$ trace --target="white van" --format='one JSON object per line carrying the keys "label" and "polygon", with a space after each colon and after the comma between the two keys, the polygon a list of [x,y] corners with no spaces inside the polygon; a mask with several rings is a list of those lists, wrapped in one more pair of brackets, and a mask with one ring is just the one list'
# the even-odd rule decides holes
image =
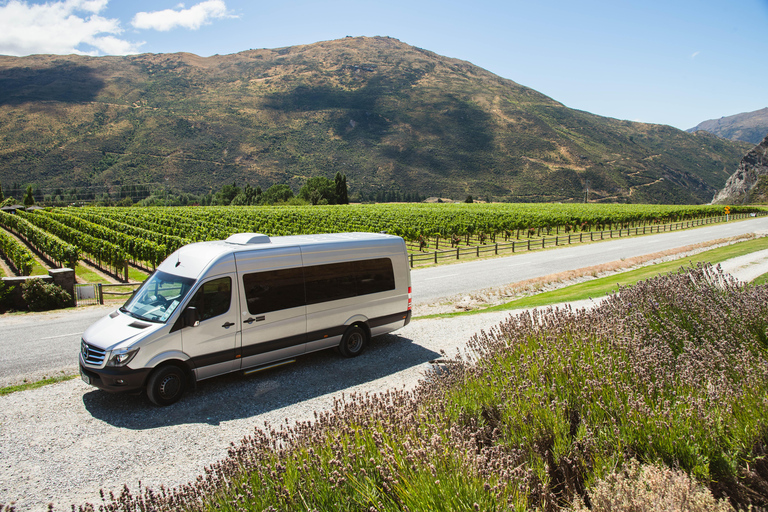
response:
{"label": "white van", "polygon": [[255,233],[239,233],[223,241],[193,243],[179,249],[163,261],[126,304],[88,328],[83,335],[79,360],[81,378],[87,383],[110,392],[146,391],[152,403],[169,406],[181,397],[186,388],[200,380],[239,370],[257,370],[291,361],[297,356],[335,346],[346,358],[359,355],[371,337],[391,332],[408,324],[411,317],[411,283],[405,243],[401,237],[371,233],[349,233],[271,237]]}

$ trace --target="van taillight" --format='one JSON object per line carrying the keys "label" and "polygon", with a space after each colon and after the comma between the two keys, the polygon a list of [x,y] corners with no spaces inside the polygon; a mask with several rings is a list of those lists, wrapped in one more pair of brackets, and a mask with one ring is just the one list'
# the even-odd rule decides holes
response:
{"label": "van taillight", "polygon": [[409,286],[408,289],[408,310],[411,310],[412,308],[412,287]]}

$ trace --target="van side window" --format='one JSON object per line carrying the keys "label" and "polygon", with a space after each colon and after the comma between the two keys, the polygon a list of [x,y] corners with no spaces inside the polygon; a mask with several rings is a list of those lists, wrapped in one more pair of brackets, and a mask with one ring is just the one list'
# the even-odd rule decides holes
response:
{"label": "van side window", "polygon": [[226,313],[230,309],[231,301],[231,277],[224,277],[216,279],[204,283],[191,300],[189,304],[197,309],[201,316],[201,321]]}
{"label": "van side window", "polygon": [[247,274],[243,275],[243,287],[247,303],[249,314],[259,314],[302,306],[305,304],[304,279],[302,267],[293,268]]}
{"label": "van side window", "polygon": [[376,259],[363,260],[306,267],[305,272],[307,296],[307,304],[313,304],[391,290],[395,289],[395,279],[391,261],[387,258],[380,258]]}

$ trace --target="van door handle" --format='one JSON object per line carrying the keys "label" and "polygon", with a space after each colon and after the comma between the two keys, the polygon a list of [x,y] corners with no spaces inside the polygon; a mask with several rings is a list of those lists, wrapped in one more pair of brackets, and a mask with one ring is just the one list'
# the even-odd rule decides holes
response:
{"label": "van door handle", "polygon": [[262,315],[255,318],[251,317],[243,321],[244,323],[251,324],[256,321],[263,321],[265,320],[265,316]]}
{"label": "van door handle", "polygon": [[227,322],[223,324],[222,327],[227,328],[235,325],[235,323],[231,322]]}

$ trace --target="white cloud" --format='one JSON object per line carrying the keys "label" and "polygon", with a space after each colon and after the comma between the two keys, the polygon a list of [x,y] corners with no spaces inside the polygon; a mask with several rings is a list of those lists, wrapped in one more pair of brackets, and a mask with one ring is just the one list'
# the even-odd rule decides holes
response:
{"label": "white cloud", "polygon": [[24,0],[11,0],[0,6],[0,54],[20,56],[34,54],[86,54],[91,55],[136,53],[141,44],[118,38],[122,31],[119,20],[105,18],[97,14],[107,6],[108,0],[67,0],[42,4],[30,4]]}
{"label": "white cloud", "polygon": [[215,19],[235,17],[229,13],[224,0],[207,0],[185,10],[183,3],[178,6],[177,10],[169,9],[151,12],[140,12],[135,15],[131,23],[136,29],[152,29],[160,31],[167,31],[179,27],[196,30],[202,26],[210,23]]}
{"label": "white cloud", "polygon": [[695,52],[691,55],[692,60],[693,59],[696,58],[700,53],[701,52],[697,51]]}

